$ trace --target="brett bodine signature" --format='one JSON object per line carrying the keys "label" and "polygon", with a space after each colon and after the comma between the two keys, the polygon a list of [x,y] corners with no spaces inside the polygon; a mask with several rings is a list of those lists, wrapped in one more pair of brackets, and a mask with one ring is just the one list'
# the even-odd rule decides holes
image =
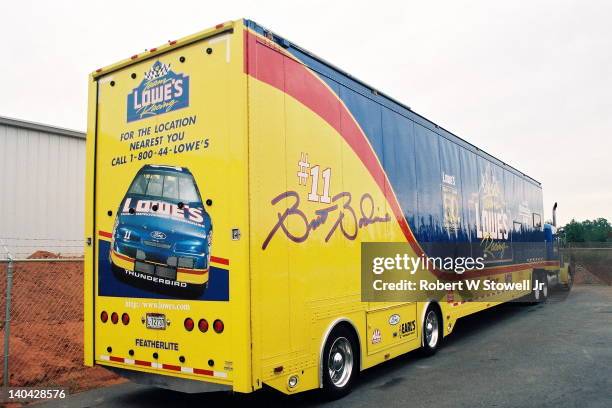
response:
{"label": "brett bodine signature", "polygon": [[[270,204],[275,205],[280,202],[286,200],[291,203],[283,213],[277,213],[278,220],[267,236],[262,245],[264,251],[279,229],[293,242],[300,243],[307,240],[311,232],[326,224],[328,221],[333,223],[325,238],[325,242],[329,241],[335,231],[339,229],[345,238],[351,240],[356,239],[359,229],[377,223],[389,222],[391,218],[388,213],[381,217],[374,214],[375,208],[374,200],[369,193],[365,193],[361,196],[359,204],[359,216],[352,206],[352,195],[348,192],[340,192],[331,199],[332,205],[316,210],[313,218],[309,219],[305,213],[300,209],[300,197],[296,191],[286,191],[273,198]],[[300,235],[288,230],[289,218],[294,231],[301,223],[304,232]]]}

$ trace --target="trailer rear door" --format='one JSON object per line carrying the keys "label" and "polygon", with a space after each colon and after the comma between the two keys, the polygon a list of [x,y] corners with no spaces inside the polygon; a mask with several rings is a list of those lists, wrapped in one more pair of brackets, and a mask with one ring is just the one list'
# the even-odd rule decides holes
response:
{"label": "trailer rear door", "polygon": [[240,43],[231,30],[181,45],[149,58],[134,58],[135,62],[98,78],[95,168],[95,247],[94,356],[96,363],[128,369],[214,382],[231,385],[238,372],[235,366],[243,364],[247,370],[248,328],[247,300],[234,290],[246,288],[247,227],[246,122]]}

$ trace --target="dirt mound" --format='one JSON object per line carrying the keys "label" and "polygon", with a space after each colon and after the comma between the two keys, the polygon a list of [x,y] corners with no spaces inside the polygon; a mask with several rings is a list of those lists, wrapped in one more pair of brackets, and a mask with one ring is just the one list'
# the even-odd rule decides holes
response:
{"label": "dirt mound", "polygon": [[590,283],[612,285],[612,248],[593,248],[582,247],[574,248],[564,249],[564,257],[568,258],[571,266],[576,273],[575,280],[576,283]]}
{"label": "dirt mound", "polygon": [[[83,263],[81,258],[70,262],[39,261],[15,263],[11,307],[10,357],[9,364],[11,386],[58,386],[67,388],[71,393],[87,389],[113,384],[123,381],[116,375],[100,367],[91,368],[83,366]],[[0,312],[4,312],[6,297],[6,264],[0,264]],[[58,258],[55,254],[39,251],[30,256],[30,259],[45,259]],[[0,337],[4,336],[4,325],[0,331]]]}
{"label": "dirt mound", "polygon": [[605,284],[598,276],[592,273],[583,266],[581,265],[576,265],[575,268],[574,283],[579,284],[598,284],[600,285]]}

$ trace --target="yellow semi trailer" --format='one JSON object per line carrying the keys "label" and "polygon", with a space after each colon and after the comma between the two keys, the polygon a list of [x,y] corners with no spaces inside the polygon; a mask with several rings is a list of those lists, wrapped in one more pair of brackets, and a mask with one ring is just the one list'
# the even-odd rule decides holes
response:
{"label": "yellow semi trailer", "polygon": [[[478,300],[450,291],[444,301],[404,302],[363,302],[360,284],[360,249],[363,242],[405,242],[413,255],[423,255],[422,241],[447,236],[476,247],[485,239],[502,246],[513,237],[541,232],[541,187],[538,183],[310,53],[249,20],[238,20],[159,46],[92,73],[89,79],[89,105],[87,134],[85,292],[85,364],[107,366],[136,381],[190,392],[225,389],[248,394],[266,385],[288,394],[323,387],[333,398],[347,393],[359,371],[421,347],[433,354],[461,317],[530,293],[530,289]],[[559,272],[559,262],[537,255],[528,259],[506,258],[489,265],[475,277],[511,281],[530,280],[546,282]]]}

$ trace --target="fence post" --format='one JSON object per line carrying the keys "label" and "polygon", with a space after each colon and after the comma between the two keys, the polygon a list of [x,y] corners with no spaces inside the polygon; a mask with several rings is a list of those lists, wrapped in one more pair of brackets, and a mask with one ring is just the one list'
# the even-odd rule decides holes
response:
{"label": "fence post", "polygon": [[5,304],[4,343],[4,351],[3,374],[4,383],[3,384],[4,388],[8,387],[10,382],[9,379],[9,352],[10,330],[11,297],[13,278],[13,260],[10,256],[8,257],[6,291]]}

